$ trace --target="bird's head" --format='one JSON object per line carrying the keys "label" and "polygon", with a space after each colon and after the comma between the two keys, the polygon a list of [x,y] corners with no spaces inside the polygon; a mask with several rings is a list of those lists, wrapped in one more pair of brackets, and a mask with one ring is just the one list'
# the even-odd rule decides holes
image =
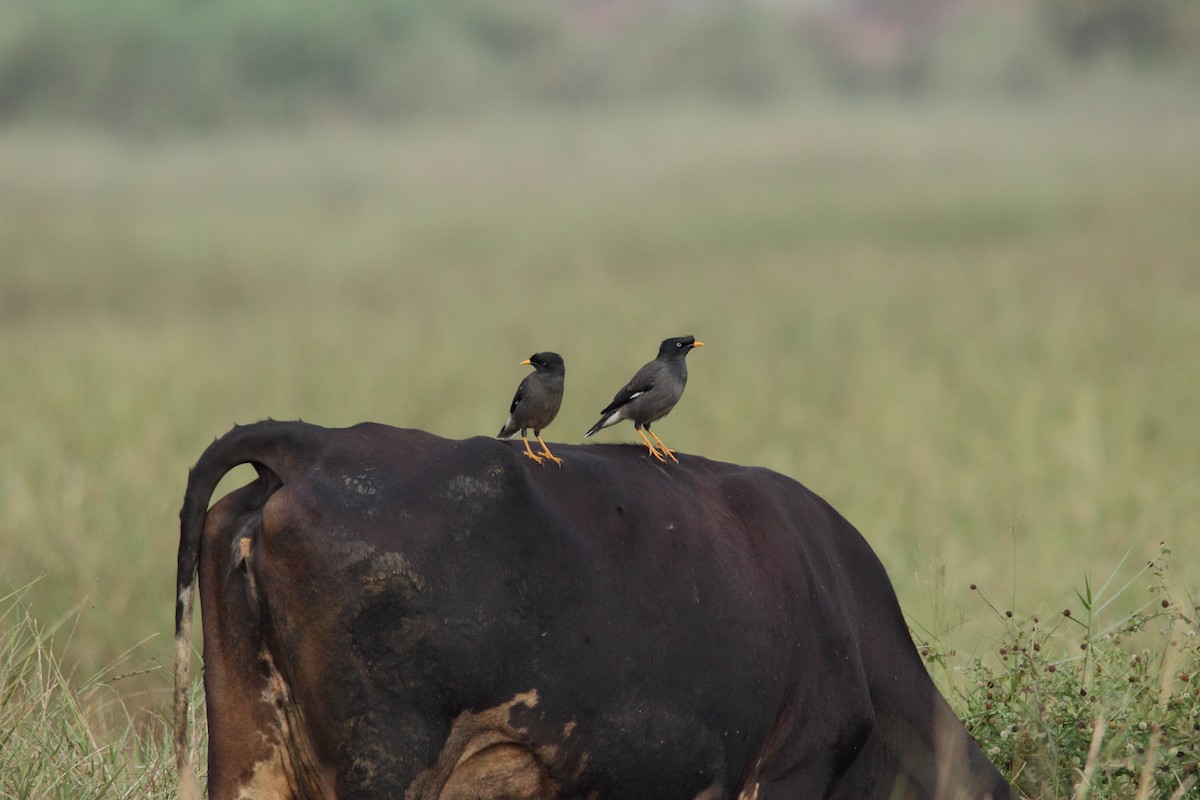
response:
{"label": "bird's head", "polygon": [[661,343],[659,351],[659,358],[672,358],[685,356],[692,348],[704,346],[702,342],[695,340],[694,336],[686,336],[667,339]]}
{"label": "bird's head", "polygon": [[540,373],[557,374],[565,374],[565,365],[563,359],[559,354],[552,352],[540,352],[535,354],[520,363],[526,365],[530,365],[534,367],[536,371]]}

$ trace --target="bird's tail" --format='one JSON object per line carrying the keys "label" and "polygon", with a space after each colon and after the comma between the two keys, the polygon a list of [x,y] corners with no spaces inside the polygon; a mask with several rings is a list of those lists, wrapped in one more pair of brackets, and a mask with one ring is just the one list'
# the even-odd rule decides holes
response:
{"label": "bird's tail", "polygon": [[496,437],[498,439],[504,440],[510,438],[517,433],[518,427],[514,425],[511,416],[502,427]]}
{"label": "bird's tail", "polygon": [[617,412],[613,412],[603,416],[584,434],[585,438],[590,437],[602,429],[614,424],[620,420],[619,416]]}

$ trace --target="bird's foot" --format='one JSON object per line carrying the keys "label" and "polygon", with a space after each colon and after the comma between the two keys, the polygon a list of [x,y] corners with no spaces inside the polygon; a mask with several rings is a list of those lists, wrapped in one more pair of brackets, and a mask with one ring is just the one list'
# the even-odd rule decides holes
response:
{"label": "bird's foot", "polygon": [[665,460],[658,450],[644,431],[639,428],[637,432],[641,437],[650,454],[660,462],[665,464]]}
{"label": "bird's foot", "polygon": [[545,442],[541,439],[539,434],[535,431],[535,437],[541,449],[541,453],[542,457],[553,461],[560,467],[562,466],[562,460],[551,453]]}
{"label": "bird's foot", "polygon": [[540,464],[543,460],[543,458],[534,453],[527,440],[523,435],[524,450],[524,454],[531,459]]}
{"label": "bird's foot", "polygon": [[671,449],[655,434],[652,431],[648,431],[653,439],[658,448],[661,453],[675,462],[678,463],[678,459],[676,459],[674,453],[677,452]]}

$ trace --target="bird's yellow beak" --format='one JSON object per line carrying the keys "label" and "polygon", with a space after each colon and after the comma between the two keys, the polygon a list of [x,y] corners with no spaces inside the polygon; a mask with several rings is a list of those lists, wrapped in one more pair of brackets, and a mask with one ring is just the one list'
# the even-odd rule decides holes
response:
{"label": "bird's yellow beak", "polygon": [[704,346],[704,342],[697,341],[693,343],[693,347],[700,347]]}
{"label": "bird's yellow beak", "polygon": [[526,359],[519,363],[522,365],[531,365],[532,363],[530,359]]}

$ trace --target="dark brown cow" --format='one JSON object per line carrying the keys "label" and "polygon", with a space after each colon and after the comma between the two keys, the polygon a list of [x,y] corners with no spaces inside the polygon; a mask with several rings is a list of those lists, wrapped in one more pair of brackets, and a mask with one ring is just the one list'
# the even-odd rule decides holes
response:
{"label": "dark brown cow", "polygon": [[[495,798],[788,798],[1008,798],[1009,789],[934,688],[916,652],[884,569],[858,532],[819,497],[781,474],[680,455],[680,464],[660,465],[635,446],[555,446],[566,458],[563,469],[539,469],[510,444],[482,437],[459,441],[369,423],[335,431],[302,423],[265,422],[235,429],[209,447],[190,474],[183,510],[178,573],[176,705],[180,778],[198,793],[187,754],[186,712],[192,592],[198,567],[202,605],[209,742],[208,793],[212,798]],[[255,466],[258,478],[206,509],[219,479],[242,462]]]}

